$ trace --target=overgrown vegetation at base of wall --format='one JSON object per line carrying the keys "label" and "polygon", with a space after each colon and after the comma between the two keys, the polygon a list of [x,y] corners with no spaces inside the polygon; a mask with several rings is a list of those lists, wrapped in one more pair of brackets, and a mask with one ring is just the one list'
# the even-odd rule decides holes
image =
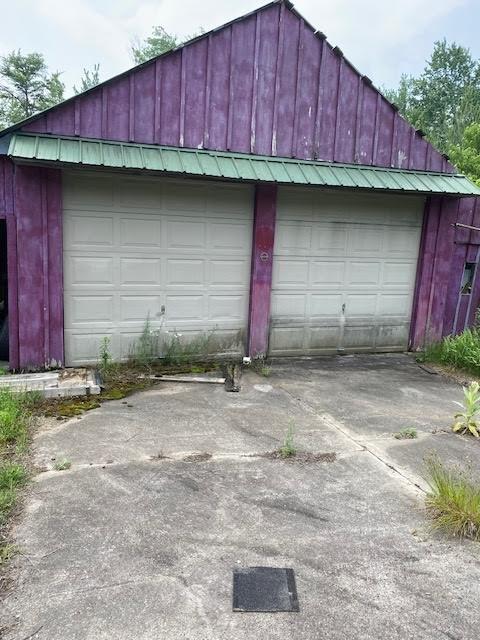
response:
{"label": "overgrown vegetation at base of wall", "polygon": [[28,476],[27,453],[28,455],[29,434],[32,417],[32,409],[37,400],[37,394],[31,394],[15,393],[5,388],[0,390],[0,566],[11,554],[11,545],[7,544],[7,534],[8,520],[13,511],[17,501],[19,489],[26,483]]}
{"label": "overgrown vegetation at base of wall", "polygon": [[440,342],[427,346],[424,353],[423,360],[427,362],[435,362],[440,364],[457,368],[476,376],[480,376],[480,329],[479,328],[468,329],[459,335],[446,337]]}

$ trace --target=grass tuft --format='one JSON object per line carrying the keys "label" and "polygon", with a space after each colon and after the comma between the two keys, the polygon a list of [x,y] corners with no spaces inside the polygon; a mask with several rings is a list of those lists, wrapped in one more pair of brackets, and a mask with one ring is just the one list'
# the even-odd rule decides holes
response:
{"label": "grass tuft", "polygon": [[441,341],[428,345],[425,349],[423,360],[430,362],[436,362],[445,365],[452,366],[470,373],[476,376],[480,376],[480,328],[473,328],[466,330],[460,334],[453,336],[448,336]]}
{"label": "grass tuft", "polygon": [[295,456],[297,453],[297,449],[294,443],[294,423],[292,422],[289,426],[285,436],[284,442],[278,451],[280,457],[285,458],[289,458]]}
{"label": "grass tuft", "polygon": [[455,467],[446,467],[435,454],[425,459],[426,477],[430,490],[426,497],[426,504],[427,510],[432,520],[432,527],[453,536],[480,540],[480,485],[474,481],[468,472]]}
{"label": "grass tuft", "polygon": [[60,460],[55,463],[54,468],[56,471],[60,471],[69,470],[71,467],[71,462],[68,460]]}
{"label": "grass tuft", "polygon": [[408,427],[403,429],[398,432],[393,434],[394,438],[399,439],[416,439],[418,436],[417,430],[413,427]]}

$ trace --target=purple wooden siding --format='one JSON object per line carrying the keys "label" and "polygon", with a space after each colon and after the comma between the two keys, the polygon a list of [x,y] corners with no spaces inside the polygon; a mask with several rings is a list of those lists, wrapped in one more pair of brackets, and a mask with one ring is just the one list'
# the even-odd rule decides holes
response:
{"label": "purple wooden siding", "polygon": [[129,72],[63,104],[23,127],[28,131],[129,141],[195,148],[200,147],[249,153],[421,169],[432,169],[450,172],[452,168],[398,113],[348,62],[338,49],[334,49],[286,4],[278,3],[268,7]]}
{"label": "purple wooden siding", "polygon": [[9,285],[9,322],[10,364],[12,368],[36,367],[55,362],[63,362],[63,282],[61,174],[56,170],[35,167],[15,166],[3,157],[0,161],[0,217],[7,217],[7,229]]}
{"label": "purple wooden siding", "polygon": [[258,185],[255,192],[251,279],[250,295],[248,353],[253,359],[266,356],[268,349],[268,341],[270,318],[270,307],[276,210],[277,190],[276,185]]}
{"label": "purple wooden siding", "polygon": [[[459,199],[439,198],[431,198],[426,205],[417,276],[417,281],[413,312],[410,345],[413,349],[420,347],[426,342],[433,342],[447,335],[461,332],[474,322],[476,310],[480,303],[480,232],[453,227],[455,222],[476,226],[480,226],[480,198]],[[465,262],[477,263],[477,267],[471,293],[463,295],[460,290]]]}

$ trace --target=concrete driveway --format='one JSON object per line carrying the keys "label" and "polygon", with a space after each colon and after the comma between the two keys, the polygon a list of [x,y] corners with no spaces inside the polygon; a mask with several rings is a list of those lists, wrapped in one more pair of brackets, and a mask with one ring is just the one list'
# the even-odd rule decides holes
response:
{"label": "concrete driveway", "polygon": [[[52,458],[71,460],[71,470],[40,472],[27,498],[25,514],[15,529],[21,552],[15,563],[16,585],[4,603],[0,626],[6,625],[5,639],[86,640],[121,639],[212,640],[290,639],[297,640],[426,639],[477,640],[480,554],[479,546],[430,536],[425,525],[421,472],[423,454],[435,448],[446,460],[471,460],[478,470],[480,449],[478,443],[446,432],[461,387],[423,370],[408,356],[361,356],[275,362],[269,379],[247,372],[240,394],[228,393],[216,385],[163,383],[124,402],[113,401],[82,417],[55,425],[36,435],[36,463],[52,468]],[[232,569],[250,566],[292,567],[295,571],[301,613],[256,614],[232,612]],[[295,463],[261,457],[279,446],[290,423],[294,423],[296,446],[311,452],[336,452],[336,462]],[[391,433],[413,425],[419,432],[418,440],[396,441]]]}

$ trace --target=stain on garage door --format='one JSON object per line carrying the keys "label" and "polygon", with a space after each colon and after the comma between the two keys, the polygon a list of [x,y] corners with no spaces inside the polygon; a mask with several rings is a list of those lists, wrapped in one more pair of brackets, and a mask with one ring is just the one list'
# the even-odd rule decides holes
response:
{"label": "stain on garage door", "polygon": [[161,326],[163,317],[163,330],[176,331],[187,337],[202,332],[216,330],[216,335],[233,338],[239,330],[246,330],[248,312],[252,225],[252,191],[248,186],[168,180],[95,174],[85,175],[72,172],[64,176],[64,253],[65,337],[66,365],[74,365],[96,361],[101,337],[110,336],[114,358],[128,357],[133,342],[140,334],[148,315],[154,328]]}
{"label": "stain on garage door", "polygon": [[284,188],[279,191],[272,291],[272,316],[269,347],[271,354],[302,354],[345,351],[401,350],[407,347],[424,203],[423,197],[348,194],[315,190]]}

